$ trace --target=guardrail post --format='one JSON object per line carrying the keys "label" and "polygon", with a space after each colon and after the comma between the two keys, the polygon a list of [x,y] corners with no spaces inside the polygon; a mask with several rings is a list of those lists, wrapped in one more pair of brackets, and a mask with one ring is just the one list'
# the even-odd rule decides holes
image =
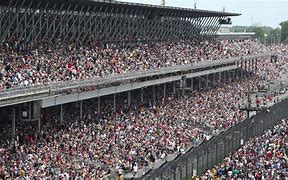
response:
{"label": "guardrail post", "polygon": [[225,146],[223,142],[219,142],[218,144],[217,142],[216,150],[217,148],[216,159],[216,163],[220,163],[225,156],[224,146],[225,148]]}
{"label": "guardrail post", "polygon": [[186,173],[185,178],[187,179],[191,177],[192,177],[192,173],[191,173],[193,169],[192,167],[192,163],[194,163],[190,160],[192,160],[191,157],[187,157],[186,164],[186,171],[185,169]]}
{"label": "guardrail post", "polygon": [[233,139],[234,144],[233,151],[234,151],[239,148],[240,144],[240,131],[234,131],[234,136],[233,134],[234,138],[234,141]]}
{"label": "guardrail post", "polygon": [[263,120],[258,121],[261,122],[259,124],[259,128],[260,134],[259,132],[260,135],[263,134],[265,130],[264,131],[264,127],[263,122],[264,124]]}
{"label": "guardrail post", "polygon": [[207,151],[209,150],[203,150],[205,151],[201,151],[203,152],[202,161],[202,170],[201,174],[203,174],[207,168],[208,164],[208,152]]}
{"label": "guardrail post", "polygon": [[212,165],[213,154],[212,151],[213,151],[211,147],[210,148],[210,144],[209,147],[207,149],[207,168],[204,170],[209,169],[210,169]]}
{"label": "guardrail post", "polygon": [[212,157],[211,155],[212,159],[211,164],[212,162],[211,167],[216,164],[217,164],[216,157],[217,159],[217,142],[215,145],[213,142],[212,147]]}
{"label": "guardrail post", "polygon": [[178,170],[178,174],[180,175],[176,177],[180,177],[176,179],[178,180],[182,180],[183,176],[182,177],[183,170],[182,172],[182,167],[181,166],[177,168]]}
{"label": "guardrail post", "polygon": [[197,152],[197,172],[196,170],[197,174],[197,175],[201,175],[202,173],[202,165],[203,167],[202,162],[202,153],[200,157],[199,153],[201,152]]}
{"label": "guardrail post", "polygon": [[196,152],[196,158],[195,155],[192,159],[192,176],[196,176],[198,172],[198,160],[197,162],[198,156]]}

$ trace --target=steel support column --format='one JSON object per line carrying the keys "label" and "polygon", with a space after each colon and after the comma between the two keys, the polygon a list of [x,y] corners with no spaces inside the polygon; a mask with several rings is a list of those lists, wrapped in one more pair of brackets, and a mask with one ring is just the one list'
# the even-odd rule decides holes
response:
{"label": "steel support column", "polygon": [[199,76],[198,79],[198,87],[200,91],[201,89],[201,76]]}
{"label": "steel support column", "polygon": [[194,89],[193,90],[194,86],[194,78],[191,78],[190,81],[190,88],[192,92]]}
{"label": "steel support column", "polygon": [[80,118],[82,121],[83,117],[83,101],[81,99],[80,104]]}
{"label": "steel support column", "polygon": [[97,113],[100,114],[100,108],[101,102],[101,98],[100,95],[97,99]]}
{"label": "steel support column", "polygon": [[128,97],[127,98],[129,108],[131,105],[131,91],[129,91],[127,93]]}
{"label": "steel support column", "polygon": [[31,103],[33,102],[29,102],[28,104],[29,108],[29,121],[33,120],[32,119],[32,104]]}
{"label": "steel support column", "polygon": [[153,90],[152,94],[153,92],[153,104],[157,103],[156,102],[156,98],[155,89],[155,85],[152,86],[152,92]]}
{"label": "steel support column", "polygon": [[163,96],[165,100],[166,97],[166,83],[164,83],[163,86]]}
{"label": "steel support column", "polygon": [[16,108],[14,105],[12,108],[12,138],[13,142],[16,134],[16,124],[15,126],[16,122]]}
{"label": "steel support column", "polygon": [[38,119],[37,123],[38,121],[37,126],[38,132],[42,131],[41,130],[41,118],[38,118]]}
{"label": "steel support column", "polygon": [[206,90],[208,90],[209,86],[209,75],[207,73],[206,78]]}
{"label": "steel support column", "polygon": [[116,93],[114,93],[113,98],[113,112],[116,112]]}
{"label": "steel support column", "polygon": [[141,97],[141,102],[144,102],[144,90],[145,89],[141,88],[140,97],[141,95],[140,99]]}
{"label": "steel support column", "polygon": [[63,112],[64,114],[63,109],[63,104],[61,104],[60,107],[60,123],[63,123]]}

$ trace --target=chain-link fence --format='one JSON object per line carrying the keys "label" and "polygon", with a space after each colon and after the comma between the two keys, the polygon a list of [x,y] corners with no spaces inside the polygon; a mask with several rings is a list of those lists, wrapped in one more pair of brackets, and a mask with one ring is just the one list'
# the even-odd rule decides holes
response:
{"label": "chain-link fence", "polygon": [[167,162],[157,169],[149,171],[144,177],[141,177],[141,179],[170,180],[177,180],[190,179],[194,176],[203,174],[207,169],[212,168],[216,164],[220,163],[228,154],[236,150],[240,147],[247,141],[251,138],[262,134],[268,129],[281,122],[282,119],[288,116],[287,106],[288,108],[288,101],[286,100],[271,107],[264,112],[260,112],[256,115],[241,122],[224,132],[214,137],[208,141],[204,141],[198,146],[189,150],[189,151],[172,161]]}

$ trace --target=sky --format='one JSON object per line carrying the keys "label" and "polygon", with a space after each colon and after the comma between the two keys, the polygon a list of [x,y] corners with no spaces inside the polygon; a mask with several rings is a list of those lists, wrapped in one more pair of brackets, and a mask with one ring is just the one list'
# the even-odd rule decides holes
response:
{"label": "sky", "polygon": [[[166,6],[172,6],[190,8],[194,8],[194,2],[196,1],[197,9],[201,9],[222,11],[225,6],[225,11],[230,12],[235,12],[243,14],[238,17],[232,17],[233,25],[255,25],[255,24],[259,25],[275,27],[279,27],[279,23],[285,20],[288,20],[288,0],[170,0],[166,0]],[[160,5],[161,0],[121,0],[121,1],[141,3]]]}

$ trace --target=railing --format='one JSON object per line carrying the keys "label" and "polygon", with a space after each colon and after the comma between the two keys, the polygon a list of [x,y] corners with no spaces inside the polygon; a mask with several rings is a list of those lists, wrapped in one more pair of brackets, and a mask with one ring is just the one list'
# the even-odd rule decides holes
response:
{"label": "railing", "polygon": [[239,62],[240,61],[244,61],[256,58],[271,56],[273,54],[265,54],[261,55],[255,55],[247,56],[240,58],[239,57],[212,61],[205,62],[201,62],[194,64],[179,65],[171,67],[165,67],[153,70],[145,70],[134,72],[123,74],[118,74],[101,77],[94,77],[89,79],[72,81],[58,82],[47,85],[38,86],[22,87],[17,88],[5,89],[0,91],[0,102],[8,98],[18,98],[24,96],[33,96],[39,94],[46,94],[50,93],[54,94],[66,90],[71,89],[75,89],[91,85],[102,85],[111,83],[116,82],[129,80],[141,78],[150,76],[168,74],[168,73],[183,72],[195,69],[203,68],[220,65]]}

